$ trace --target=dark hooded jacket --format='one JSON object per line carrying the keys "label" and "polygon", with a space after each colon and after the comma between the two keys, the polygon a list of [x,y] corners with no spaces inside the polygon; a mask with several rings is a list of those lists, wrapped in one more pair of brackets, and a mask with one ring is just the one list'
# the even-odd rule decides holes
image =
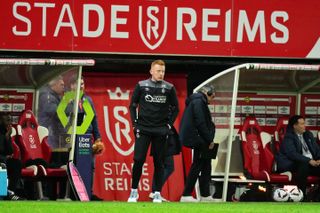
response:
{"label": "dark hooded jacket", "polygon": [[[307,157],[302,154],[302,145],[299,139],[297,134],[294,132],[292,128],[287,128],[287,130],[283,141],[280,146],[280,150],[278,154],[277,152],[276,158],[277,164],[277,169],[279,172],[288,171],[293,171],[295,168],[295,163],[300,162],[304,162],[308,163],[311,159]],[[320,158],[320,150],[319,146],[315,141],[314,137],[310,131],[306,131],[303,133],[303,137],[312,155],[314,160],[319,160]]]}
{"label": "dark hooded jacket", "polygon": [[210,112],[208,106],[208,101],[206,95],[200,92],[201,93],[196,93],[191,95],[186,101],[186,106],[180,125],[180,139],[184,146],[192,148],[197,148],[208,145],[213,141],[215,134],[215,126],[212,120]]}
{"label": "dark hooded jacket", "polygon": [[1,163],[5,163],[7,158],[7,155],[9,155],[13,154],[13,149],[11,141],[12,140],[8,140],[5,135],[6,135],[7,131],[7,128],[3,125],[0,122],[0,161]]}

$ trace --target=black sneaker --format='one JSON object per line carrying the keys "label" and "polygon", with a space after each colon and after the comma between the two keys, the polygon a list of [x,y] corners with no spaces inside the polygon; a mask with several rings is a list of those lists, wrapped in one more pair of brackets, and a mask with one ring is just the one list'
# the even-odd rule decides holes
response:
{"label": "black sneaker", "polygon": [[4,199],[6,200],[17,201],[26,200],[26,199],[15,194],[13,194],[15,193],[9,190],[8,191],[8,196]]}
{"label": "black sneaker", "polygon": [[24,198],[20,197],[17,195],[10,195],[9,198],[9,200],[13,201],[17,201],[26,200]]}
{"label": "black sneaker", "polygon": [[19,201],[26,200],[26,199],[17,195],[13,194],[14,195],[8,195],[8,196],[4,198],[4,200],[13,201]]}

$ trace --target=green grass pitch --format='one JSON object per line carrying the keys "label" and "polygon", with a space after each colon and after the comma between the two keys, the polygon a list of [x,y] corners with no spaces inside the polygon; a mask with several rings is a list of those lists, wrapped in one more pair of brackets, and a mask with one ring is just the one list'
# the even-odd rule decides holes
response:
{"label": "green grass pitch", "polygon": [[0,201],[0,212],[3,213],[46,213],[55,213],[59,212],[66,213],[80,213],[84,212],[89,213],[94,213],[105,212],[110,213],[115,212],[120,213],[143,212],[143,213],[150,212],[158,213],[159,212],[165,212],[172,213],[176,212],[189,213],[208,212],[212,213],[223,212],[237,213],[248,212],[256,213],[261,212],[272,213],[276,212],[283,213],[291,213],[302,212],[306,213],[316,212],[320,212],[320,205],[317,203],[287,203],[265,202],[242,202],[234,203],[236,202],[218,203],[181,203],[175,202],[156,204],[149,202],[128,203],[124,202],[59,202],[53,201],[49,202],[41,201]]}

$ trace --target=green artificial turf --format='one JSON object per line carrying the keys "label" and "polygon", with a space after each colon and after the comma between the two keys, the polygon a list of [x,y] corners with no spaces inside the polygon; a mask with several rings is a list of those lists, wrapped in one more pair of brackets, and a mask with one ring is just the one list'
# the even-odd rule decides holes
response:
{"label": "green artificial turf", "polygon": [[182,203],[174,202],[158,204],[154,204],[150,202],[129,203],[123,202],[57,202],[53,201],[49,202],[39,201],[26,201],[22,202],[6,201],[0,201],[0,213],[26,213],[30,212],[35,213],[41,212],[48,213],[64,212],[68,213],[93,212],[91,213],[106,212],[110,213],[113,212],[125,213],[138,212],[152,212],[156,213],[161,212],[166,212],[170,213],[179,212],[187,213],[208,212],[214,213],[221,212],[233,212],[237,213],[244,212],[252,212],[254,213],[261,212],[274,213],[272,212],[286,213],[305,212],[303,213],[320,212],[320,207],[319,203],[282,203],[270,202],[266,203],[260,202],[248,202],[234,203],[230,202],[224,203]]}

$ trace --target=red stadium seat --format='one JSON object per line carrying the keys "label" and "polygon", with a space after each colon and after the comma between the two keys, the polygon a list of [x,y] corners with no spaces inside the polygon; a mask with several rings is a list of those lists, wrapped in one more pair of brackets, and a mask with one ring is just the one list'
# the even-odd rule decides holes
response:
{"label": "red stadium seat", "polygon": [[[34,115],[31,110],[25,110],[22,114],[18,122],[17,129],[18,134],[17,135],[18,144],[21,152],[21,160],[24,165],[36,164],[38,169],[38,176],[44,178],[48,179],[49,178],[57,184],[60,181],[65,181],[67,177],[66,168],[49,168],[49,166],[51,155],[51,149],[47,143],[48,129],[39,125]],[[41,200],[42,195],[40,195]]]}
{"label": "red stadium seat", "polygon": [[277,120],[276,128],[274,134],[274,147],[276,152],[278,152],[280,148],[280,145],[284,138],[285,132],[286,134],[286,129],[288,124],[289,118],[287,117],[282,117]]}
{"label": "red stadium seat", "polygon": [[[37,177],[38,171],[38,167],[34,165],[31,165],[25,168],[22,168],[21,174],[23,178],[33,178]],[[14,127],[12,127],[11,138],[11,140],[13,148],[13,158],[16,159],[21,160],[21,154],[20,150],[18,146],[15,142],[16,135],[16,131]]]}
{"label": "red stadium seat", "polygon": [[44,162],[38,164],[39,168],[39,173],[41,173],[45,176],[58,176],[62,177],[66,176],[66,170],[59,168],[44,168],[49,164],[51,156],[51,149],[47,143],[48,132],[47,128],[38,125],[38,123],[31,110],[27,110],[22,114],[20,118],[17,126],[18,134],[18,138],[20,146],[21,152],[22,162],[26,164],[31,161],[36,162]]}
{"label": "red stadium seat", "polygon": [[286,183],[291,181],[291,172],[280,174],[272,173],[272,168],[274,161],[274,156],[272,152],[269,148],[271,141],[271,135],[265,132],[262,132],[261,128],[254,117],[247,117],[241,129],[241,144],[243,153],[244,163],[244,168],[246,172],[248,177],[258,180],[263,180],[272,183]]}

